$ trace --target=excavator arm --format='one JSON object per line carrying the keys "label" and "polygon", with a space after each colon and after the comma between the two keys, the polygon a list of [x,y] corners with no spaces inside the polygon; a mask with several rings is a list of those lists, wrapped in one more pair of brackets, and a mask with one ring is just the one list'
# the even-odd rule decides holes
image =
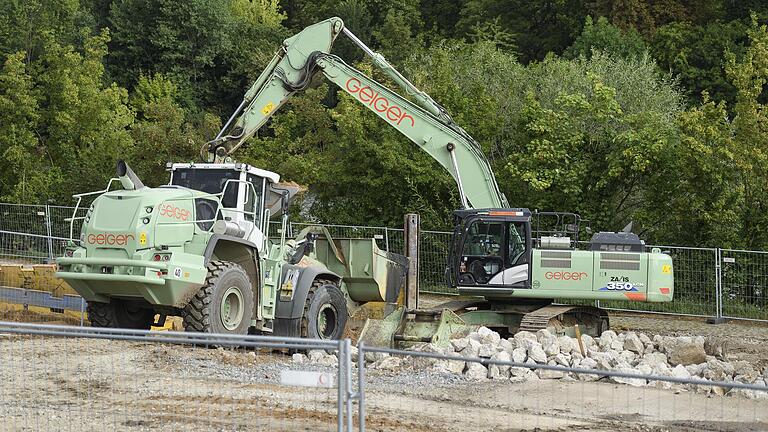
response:
{"label": "excavator arm", "polygon": [[[250,137],[296,92],[306,89],[317,72],[322,74],[412,141],[436,160],[451,174],[457,183],[463,208],[495,208],[508,207],[505,197],[500,193],[489,163],[476,141],[453,121],[445,109],[407,80],[380,55],[372,51],[348,30],[339,18],[332,18],[308,27],[296,35],[285,40],[280,50],[245,95],[244,99],[214,140],[209,143],[209,162],[223,162]],[[409,95],[411,99],[404,97],[349,65],[330,51],[337,36],[343,32],[372,58],[374,63]]]}

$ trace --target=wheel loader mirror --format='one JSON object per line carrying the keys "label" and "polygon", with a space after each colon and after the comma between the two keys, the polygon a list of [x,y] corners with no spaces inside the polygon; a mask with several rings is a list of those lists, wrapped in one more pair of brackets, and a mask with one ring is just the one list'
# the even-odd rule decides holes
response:
{"label": "wheel loader mirror", "polygon": [[566,224],[565,226],[566,232],[571,233],[577,233],[578,231],[578,225],[574,224]]}

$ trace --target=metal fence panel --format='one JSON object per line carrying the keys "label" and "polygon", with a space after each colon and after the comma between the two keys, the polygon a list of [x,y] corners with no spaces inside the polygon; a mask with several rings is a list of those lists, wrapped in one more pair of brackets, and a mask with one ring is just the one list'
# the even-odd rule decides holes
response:
{"label": "metal fence panel", "polygon": [[663,313],[713,317],[717,315],[716,274],[715,270],[716,260],[716,250],[709,248],[695,248],[668,246],[647,246],[645,250],[649,251],[653,248],[659,248],[671,255],[674,267],[674,298],[672,302],[666,303],[656,303],[600,301],[598,306],[609,309]]}
{"label": "metal fence panel", "polygon": [[[754,251],[723,250],[720,260],[718,249],[660,246],[672,256],[675,268],[675,296],[673,302],[660,304],[631,302],[599,302],[600,306],[608,309],[670,314],[718,317],[722,315],[730,318],[768,320],[768,307],[766,301],[768,278],[768,264],[766,253]],[[73,207],[0,203],[0,261],[21,263],[45,263],[62,254],[69,234],[69,219],[72,215]],[[425,231],[421,234],[420,255],[420,290],[425,293],[455,295],[458,291],[447,286],[445,272],[451,239],[451,232]],[[358,238],[375,238],[379,248],[402,254],[404,245],[403,230],[394,228],[323,224],[335,237]],[[286,235],[289,239],[309,224],[291,223]],[[270,233],[271,238],[279,238],[280,222],[272,222]],[[75,237],[79,231],[79,221],[75,221]]]}
{"label": "metal fence panel", "polygon": [[318,387],[290,386],[283,384],[283,371],[294,369],[287,354],[270,354],[273,347],[292,346],[303,349],[323,348],[338,354],[338,342],[304,340],[299,344],[289,339],[254,337],[223,338],[209,335],[206,339],[196,339],[197,335],[180,333],[146,333],[109,329],[109,333],[87,328],[0,323],[0,430],[104,430],[127,431],[163,430],[195,431],[206,430],[259,430],[282,431],[313,430],[338,431],[343,404],[337,385],[339,370],[345,380],[349,367],[344,363],[324,369],[323,375],[330,379],[330,384]]}
{"label": "metal fence panel", "polygon": [[[604,431],[627,430],[765,430],[768,426],[765,415],[768,404],[768,387],[730,382],[716,382],[690,378],[681,378],[616,371],[588,369],[494,360],[488,358],[448,356],[432,352],[400,351],[359,346],[359,356],[370,360],[357,366],[363,371],[364,398],[360,406],[361,430],[444,430],[448,431],[541,430],[583,430]],[[460,373],[462,367],[473,371],[471,378]],[[492,380],[486,379],[486,374],[495,376]],[[716,395],[730,390],[727,396]],[[457,375],[447,370],[459,371]],[[398,372],[392,373],[393,365]]]}
{"label": "metal fence panel", "polygon": [[722,277],[722,315],[727,318],[768,320],[768,253],[753,251],[730,250],[722,249],[722,259],[721,269]]}

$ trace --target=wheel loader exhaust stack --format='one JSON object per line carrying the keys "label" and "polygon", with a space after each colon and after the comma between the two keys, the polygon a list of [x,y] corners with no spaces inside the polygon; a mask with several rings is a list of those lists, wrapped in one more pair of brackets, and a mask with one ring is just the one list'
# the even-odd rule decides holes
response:
{"label": "wheel loader exhaust stack", "polygon": [[143,183],[124,160],[118,160],[117,165],[117,175],[124,189],[129,190],[135,190],[142,189],[146,187]]}

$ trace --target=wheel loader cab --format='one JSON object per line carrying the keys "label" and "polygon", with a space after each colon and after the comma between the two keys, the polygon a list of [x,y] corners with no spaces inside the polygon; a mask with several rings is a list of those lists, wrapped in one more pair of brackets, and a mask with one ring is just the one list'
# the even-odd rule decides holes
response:
{"label": "wheel loader cab", "polygon": [[[198,198],[195,203],[198,226],[204,230],[211,230],[215,221],[222,220],[229,223],[230,231],[256,245],[262,245],[268,222],[264,197],[272,185],[279,181],[279,175],[269,171],[259,169],[246,164],[236,163],[215,164],[211,163],[200,163],[196,164],[173,164],[169,166],[171,173],[170,186],[179,186],[211,194],[210,198]],[[217,204],[216,195],[220,195],[221,207]]]}
{"label": "wheel loader cab", "polygon": [[499,289],[530,288],[530,259],[532,247],[531,226],[531,213],[526,209],[500,209],[498,210],[463,210],[455,212],[455,225],[451,254],[450,273],[451,285],[461,287],[466,291],[471,291],[473,286],[483,291],[490,288]]}

